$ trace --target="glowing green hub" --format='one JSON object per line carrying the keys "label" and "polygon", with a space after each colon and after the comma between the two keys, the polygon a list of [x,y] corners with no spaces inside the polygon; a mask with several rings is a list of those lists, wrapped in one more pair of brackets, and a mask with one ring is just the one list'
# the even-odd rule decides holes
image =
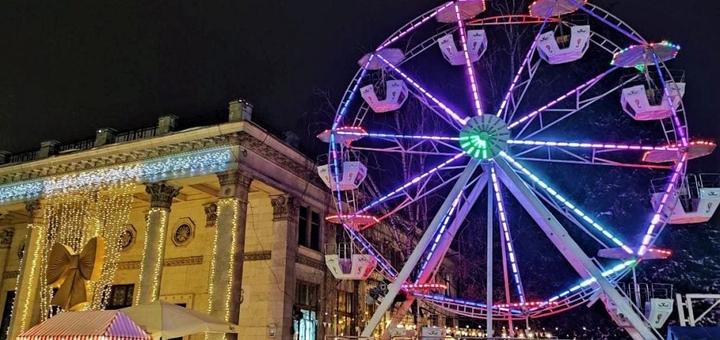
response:
{"label": "glowing green hub", "polygon": [[470,119],[460,132],[459,137],[460,146],[465,153],[474,158],[484,160],[490,159],[498,155],[501,151],[505,150],[510,134],[506,125],[502,119],[492,115],[482,115]]}

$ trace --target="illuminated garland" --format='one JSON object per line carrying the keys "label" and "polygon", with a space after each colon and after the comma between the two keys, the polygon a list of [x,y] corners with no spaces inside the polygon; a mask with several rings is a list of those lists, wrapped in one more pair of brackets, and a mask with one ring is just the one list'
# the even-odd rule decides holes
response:
{"label": "illuminated garland", "polygon": [[[227,259],[229,262],[229,277],[232,277],[234,266],[234,255],[236,250],[238,223],[238,198],[221,198],[217,204],[217,213],[218,217],[222,216],[223,210],[228,208],[232,209],[232,214],[230,235],[231,239],[230,244],[230,255]],[[212,253],[212,259],[210,265],[210,277],[208,285],[209,298],[208,299],[208,308],[207,312],[211,313],[214,307],[213,304],[213,292],[216,278],[215,275],[216,269],[217,247],[220,229],[216,228],[214,239]],[[229,321],[230,319],[230,300],[231,294],[226,294],[223,302],[223,306],[225,313],[224,320]]]}
{"label": "illuminated garland", "polygon": [[[164,254],[166,233],[169,209],[154,207],[149,210],[146,225],[146,230],[149,230],[151,226],[160,226],[159,230],[160,236],[154,241],[158,242],[153,246],[154,249],[158,249],[158,254]],[[163,261],[159,259],[155,259],[154,263],[151,264],[153,271],[152,284],[150,294],[153,298],[159,295],[161,274],[163,263]],[[151,302],[154,301],[141,301],[142,296],[146,294],[143,290],[143,284],[144,280],[143,275],[147,261],[145,259],[141,264],[139,277],[140,287],[135,297],[135,304]],[[147,232],[144,239],[143,254],[144,259],[148,249],[148,239]],[[155,216],[158,215],[158,223],[154,223]]]}

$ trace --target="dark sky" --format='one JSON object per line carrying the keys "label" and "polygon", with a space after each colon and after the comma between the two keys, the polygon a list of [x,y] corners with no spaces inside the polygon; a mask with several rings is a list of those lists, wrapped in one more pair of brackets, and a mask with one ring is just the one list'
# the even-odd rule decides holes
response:
{"label": "dark sky", "polygon": [[[41,140],[56,139],[64,142],[91,137],[96,128],[109,127],[124,130],[152,125],[161,113],[189,117],[226,107],[229,100],[240,97],[255,103],[255,115],[283,130],[299,129],[300,116],[308,110],[313,88],[326,89],[339,96],[356,70],[356,60],[407,21],[441,2],[428,0],[196,1],[29,1],[0,1],[0,150],[19,151],[37,148]],[[610,9],[649,39],[669,39],[682,45],[683,49],[671,67],[687,70],[688,89],[685,98],[692,135],[720,139],[720,93],[716,84],[720,76],[718,21],[720,6],[717,1],[629,0],[596,0],[597,4]],[[720,171],[719,151],[702,163],[718,166],[711,171]]]}

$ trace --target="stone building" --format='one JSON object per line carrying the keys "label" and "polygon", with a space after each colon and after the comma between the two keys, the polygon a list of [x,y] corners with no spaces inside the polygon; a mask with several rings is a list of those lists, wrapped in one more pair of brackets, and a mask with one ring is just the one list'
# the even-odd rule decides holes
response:
{"label": "stone building", "polygon": [[161,299],[240,324],[240,339],[291,339],[293,333],[303,340],[321,339],[324,335],[353,334],[361,326],[366,285],[336,281],[325,268],[322,245],[336,238],[336,227],[325,223],[324,217],[332,207],[332,198],[317,174],[314,162],[251,120],[252,107],[245,101],[232,101],[223,123],[180,129],[180,122],[175,116],[161,116],[156,127],[120,133],[108,128],[96,130],[96,138],[69,144],[46,140],[37,151],[19,154],[0,153],[0,264],[3,274],[0,286],[0,336],[10,339],[58,311],[51,301],[57,289],[49,286],[46,278],[49,253],[54,244],[62,244],[79,253],[93,236],[103,236],[107,243],[101,278],[90,283],[90,307],[113,309]]}

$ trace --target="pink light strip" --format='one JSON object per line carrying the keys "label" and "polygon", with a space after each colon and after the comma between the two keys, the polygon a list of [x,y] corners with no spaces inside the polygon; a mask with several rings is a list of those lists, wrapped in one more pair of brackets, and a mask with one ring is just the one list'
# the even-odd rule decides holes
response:
{"label": "pink light strip", "polygon": [[465,125],[469,118],[462,118],[447,106],[431,94],[420,85],[414,80],[391,63],[386,59],[379,54],[374,55],[378,58],[410,84],[443,110],[447,114],[462,125]]}
{"label": "pink light strip", "polygon": [[417,183],[421,180],[435,173],[439,170],[460,158],[466,154],[464,152],[456,155],[437,166],[422,174],[416,177],[389,193],[372,202],[365,207],[359,210],[350,217],[351,218],[357,215],[362,214],[369,210],[371,208],[385,201],[391,197],[397,194],[401,191],[406,189],[411,186]]}
{"label": "pink light strip", "polygon": [[384,48],[393,43],[404,36],[434,17],[441,11],[453,4],[453,2],[449,2],[441,6],[430,15],[424,18],[417,23],[410,24],[409,28],[405,30],[400,32],[396,35],[389,39],[384,43],[376,49],[376,52]]}
{"label": "pink light strip", "polygon": [[511,129],[524,122],[532,118],[540,113],[561,101],[578,92],[584,89],[598,81],[619,67],[614,67],[595,77],[583,84],[550,102],[544,106],[522,117],[518,120],[508,125],[508,128]]}
{"label": "pink light strip", "polygon": [[498,211],[506,245],[511,265],[512,272],[521,304],[525,305],[525,297],[518,267],[511,237],[507,217],[504,208],[504,203],[500,189],[498,180],[493,166],[491,166],[491,176],[497,203]]}
{"label": "pink light strip", "polygon": [[341,135],[363,137],[387,138],[410,139],[435,140],[458,141],[460,137],[433,136],[423,135],[405,135],[399,134],[379,133],[375,133],[355,131],[343,131],[339,130],[335,133],[338,135]]}
{"label": "pink light strip", "polygon": [[688,157],[688,153],[684,152],[680,158],[680,161],[675,165],[671,179],[664,192],[659,205],[654,214],[650,224],[643,238],[641,246],[638,251],[638,256],[643,256],[648,249],[649,245],[654,241],[653,233],[660,222],[663,210],[671,197],[680,180],[682,172],[686,164]]}
{"label": "pink light strip", "polygon": [[634,251],[606,229],[601,226],[581,210],[560,194],[546,183],[533,174],[510,156],[503,152],[499,154],[504,157],[507,161],[525,174],[536,184],[551,195],[565,206],[576,215],[591,225],[598,231],[602,233],[606,237],[615,244],[619,246],[629,254],[634,254]]}
{"label": "pink light strip", "polygon": [[667,146],[648,146],[640,145],[618,144],[593,143],[577,142],[563,142],[543,141],[521,140],[508,140],[508,144],[522,145],[545,146],[563,147],[586,148],[611,149],[628,150],[653,151],[678,151],[680,148]]}
{"label": "pink light strip", "polygon": [[474,69],[469,54],[465,29],[465,25],[460,13],[459,4],[456,2],[454,6],[457,20],[458,28],[460,34],[462,46],[463,54],[464,55],[467,73],[470,83],[473,97],[473,101],[475,106],[477,115],[481,115],[483,114],[481,106],[480,101],[479,87],[476,81]]}

